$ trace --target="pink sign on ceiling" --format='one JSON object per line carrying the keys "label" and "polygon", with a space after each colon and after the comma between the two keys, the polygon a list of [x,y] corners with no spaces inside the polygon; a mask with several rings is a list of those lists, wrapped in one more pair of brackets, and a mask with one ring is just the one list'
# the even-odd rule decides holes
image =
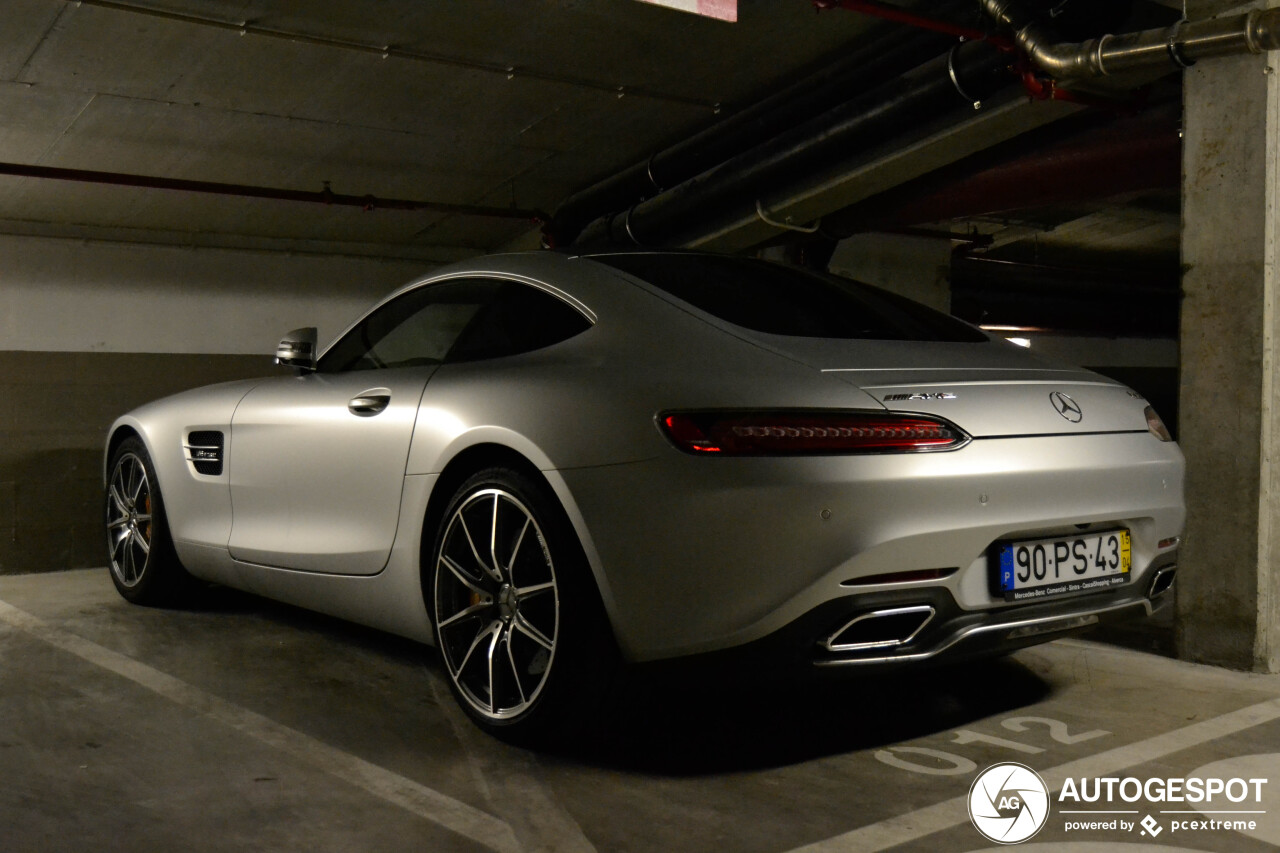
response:
{"label": "pink sign on ceiling", "polygon": [[730,22],[737,22],[737,0],[643,0],[641,1],[676,9]]}

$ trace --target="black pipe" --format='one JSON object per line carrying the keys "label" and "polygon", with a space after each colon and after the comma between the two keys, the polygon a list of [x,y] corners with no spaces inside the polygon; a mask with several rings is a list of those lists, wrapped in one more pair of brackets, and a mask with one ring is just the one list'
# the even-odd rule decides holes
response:
{"label": "black pipe", "polygon": [[1086,111],[1028,132],[822,217],[821,234],[839,240],[864,231],[895,231],[911,225],[1039,207],[1067,205],[1126,193],[1178,187],[1181,160],[1179,130],[1181,101],[1162,101],[1146,106],[1141,114],[1118,116],[1098,110]]}
{"label": "black pipe", "polygon": [[954,39],[937,33],[887,26],[875,28],[884,34],[870,40],[869,45],[826,65],[816,73],[666,149],[568,198],[558,207],[545,231],[549,245],[568,246],[578,237],[583,227],[600,215],[628,207],[679,184],[808,119],[829,110],[857,92],[875,88],[915,67],[921,56],[933,55],[953,43]]}
{"label": "black pipe", "polygon": [[717,221],[731,221],[755,215],[755,201],[817,172],[854,160],[889,140],[933,124],[950,114],[972,113],[974,102],[989,98],[1015,80],[1008,56],[986,42],[965,43],[864,95],[851,100],[628,210],[598,218],[584,229],[575,245],[611,244],[653,246],[680,246],[712,231]]}

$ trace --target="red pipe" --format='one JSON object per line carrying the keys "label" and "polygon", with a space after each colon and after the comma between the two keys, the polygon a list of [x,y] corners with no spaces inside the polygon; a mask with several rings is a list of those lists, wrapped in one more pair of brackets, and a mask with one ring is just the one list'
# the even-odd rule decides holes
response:
{"label": "red pipe", "polygon": [[1009,39],[987,33],[981,30],[916,14],[875,0],[812,0],[817,9],[839,8],[969,40],[982,40],[987,41],[1004,51],[1012,52],[1017,48]]}
{"label": "red pipe", "polygon": [[1121,114],[1136,115],[1143,105],[1148,94],[1149,87],[1139,90],[1135,97],[1121,101],[1098,96],[1094,96],[1059,87],[1054,79],[1036,73],[1028,67],[1021,70],[1021,77],[1026,95],[1035,100],[1056,100],[1109,110]]}
{"label": "red pipe", "polygon": [[9,163],[0,163],[0,175],[72,181],[77,182],[171,190],[230,196],[360,207],[365,210],[386,209],[410,211],[427,211],[449,214],[529,220],[541,223],[549,220],[548,215],[536,210],[446,203],[442,202],[378,198],[371,195],[359,196],[332,193],[327,184],[322,191],[305,191],[225,183],[144,176],[140,175]]}

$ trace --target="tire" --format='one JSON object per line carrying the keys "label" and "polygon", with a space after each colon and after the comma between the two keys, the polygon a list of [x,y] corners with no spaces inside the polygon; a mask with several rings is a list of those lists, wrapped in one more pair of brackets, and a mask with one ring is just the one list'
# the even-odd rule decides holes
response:
{"label": "tire", "polygon": [[443,514],[424,575],[430,579],[428,604],[438,649],[455,699],[477,726],[506,741],[528,745],[551,743],[591,718],[609,688],[617,665],[617,649],[593,578],[568,519],[547,487],[522,471],[495,466],[474,474],[457,489]]}
{"label": "tire", "polygon": [[134,604],[153,606],[178,604],[188,596],[195,584],[179,562],[168,528],[164,505],[154,467],[142,441],[135,436],[122,442],[112,454],[108,468],[109,474],[104,499],[109,572],[114,585],[122,597]]}

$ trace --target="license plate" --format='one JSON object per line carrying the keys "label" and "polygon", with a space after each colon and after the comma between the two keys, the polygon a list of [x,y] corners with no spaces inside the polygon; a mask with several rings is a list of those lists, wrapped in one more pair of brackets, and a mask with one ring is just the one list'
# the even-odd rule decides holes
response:
{"label": "license plate", "polygon": [[1129,582],[1131,566],[1131,539],[1129,530],[1122,529],[1103,532],[1036,540],[999,543],[996,547],[994,561],[996,590],[1007,601],[1026,601],[1054,596],[1102,590]]}

